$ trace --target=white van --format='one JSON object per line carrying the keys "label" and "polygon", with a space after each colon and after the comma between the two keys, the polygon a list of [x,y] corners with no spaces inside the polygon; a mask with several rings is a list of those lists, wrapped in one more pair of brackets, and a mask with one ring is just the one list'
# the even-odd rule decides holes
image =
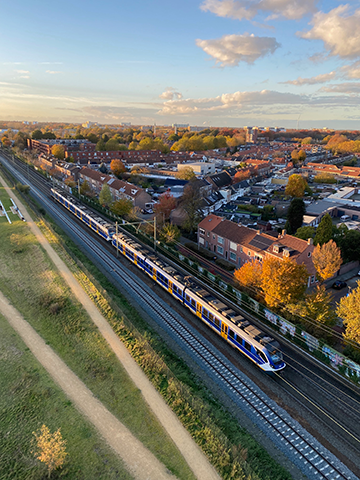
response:
{"label": "white van", "polygon": [[346,221],[344,220],[349,220],[350,218],[350,216],[348,215],[342,215],[340,218],[340,219]]}

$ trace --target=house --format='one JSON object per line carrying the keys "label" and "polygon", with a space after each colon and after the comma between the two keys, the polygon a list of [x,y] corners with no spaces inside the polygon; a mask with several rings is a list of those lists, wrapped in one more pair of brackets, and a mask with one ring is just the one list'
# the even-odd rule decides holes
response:
{"label": "house", "polygon": [[198,224],[198,245],[215,253],[217,256],[226,260],[238,267],[249,261],[254,260],[261,261],[265,258],[270,256],[282,259],[289,258],[293,259],[296,263],[305,265],[308,271],[308,286],[313,285],[316,281],[316,271],[312,261],[312,253],[314,249],[312,239],[302,240],[287,234],[285,230],[279,235],[261,232],[261,229],[257,230],[252,229],[225,219],[216,215],[210,214]]}
{"label": "house", "polygon": [[209,182],[212,187],[213,190],[216,191],[230,185],[232,183],[232,179],[230,175],[227,171],[223,171],[221,172],[206,176],[205,179]]}
{"label": "house", "polygon": [[87,181],[94,192],[98,195],[101,191],[102,188],[105,183],[109,186],[112,196],[115,201],[121,198],[126,198],[131,200],[134,206],[142,209],[147,208],[147,204],[153,203],[151,197],[144,189],[132,184],[94,170],[83,166],[79,173],[79,178],[81,183]]}
{"label": "house", "polygon": [[122,198],[130,199],[135,207],[139,207],[141,209],[150,208],[150,204],[152,203],[152,199],[150,195],[143,189],[137,186],[132,184],[115,178],[112,178],[106,182],[109,187],[114,200],[116,201]]}

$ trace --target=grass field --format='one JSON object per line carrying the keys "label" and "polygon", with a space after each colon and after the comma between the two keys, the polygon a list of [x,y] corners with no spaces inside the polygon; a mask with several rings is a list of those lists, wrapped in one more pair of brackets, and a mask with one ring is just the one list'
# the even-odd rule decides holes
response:
{"label": "grass field", "polygon": [[0,475],[0,479],[37,480],[48,477],[46,466],[34,458],[31,452],[33,437],[32,432],[37,430],[45,423],[53,432],[60,427],[62,435],[67,441],[66,449],[68,456],[63,469],[53,473],[52,478],[56,478],[61,472],[61,479],[131,479],[121,461],[98,435],[94,429],[71,404],[8,323],[0,314]]}
{"label": "grass field", "polygon": [[[24,317],[109,410],[122,421],[143,444],[180,479],[194,479],[193,475],[182,456],[143,400],[141,393],[134,385],[97,329],[69,290],[49,259],[30,231],[27,225],[19,220],[10,225],[2,220],[0,231],[0,289]],[[0,186],[0,200],[6,199],[7,195]]]}

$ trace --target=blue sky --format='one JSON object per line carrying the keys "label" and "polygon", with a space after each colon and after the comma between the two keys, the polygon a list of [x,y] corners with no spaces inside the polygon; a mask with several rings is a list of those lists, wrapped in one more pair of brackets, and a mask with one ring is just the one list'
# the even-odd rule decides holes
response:
{"label": "blue sky", "polygon": [[0,119],[81,122],[88,120],[103,123],[161,124],[184,123],[196,125],[241,127],[247,125],[296,127],[298,121],[302,128],[321,127],[360,129],[359,95],[360,91],[360,0],[343,3],[333,0],[186,0],[179,2],[164,0],[105,1],[101,2],[68,1],[54,2],[15,0],[2,5],[0,40],[2,47],[0,66]]}

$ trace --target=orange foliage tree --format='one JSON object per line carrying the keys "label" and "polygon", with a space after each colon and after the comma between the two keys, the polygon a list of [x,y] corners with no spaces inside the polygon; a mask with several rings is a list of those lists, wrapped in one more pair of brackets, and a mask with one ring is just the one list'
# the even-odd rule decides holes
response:
{"label": "orange foliage tree", "polygon": [[172,194],[168,191],[163,194],[159,197],[159,202],[154,205],[154,211],[157,217],[160,217],[160,220],[165,220],[169,219],[171,211],[176,208],[176,200]]}
{"label": "orange foliage tree", "polygon": [[250,289],[254,289],[258,290],[261,288],[261,284],[262,264],[257,261],[250,261],[252,262],[247,262],[234,272],[234,276],[241,286]]}
{"label": "orange foliage tree", "polygon": [[110,169],[113,174],[117,176],[119,176],[126,171],[126,169],[122,161],[118,159],[115,159],[111,161],[110,165]]}

